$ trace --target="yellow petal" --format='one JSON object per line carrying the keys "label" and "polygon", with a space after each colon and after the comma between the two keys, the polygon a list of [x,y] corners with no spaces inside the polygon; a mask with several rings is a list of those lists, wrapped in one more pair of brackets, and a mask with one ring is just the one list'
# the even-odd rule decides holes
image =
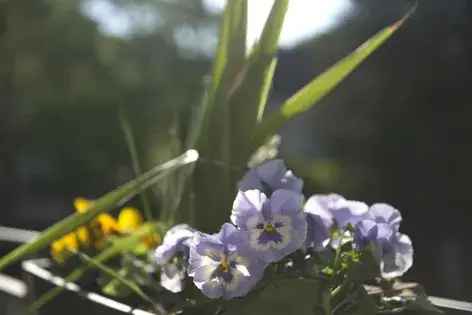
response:
{"label": "yellow petal", "polygon": [[107,214],[100,214],[96,219],[99,225],[100,230],[102,233],[104,237],[117,233],[119,230],[118,224],[117,222],[111,215]]}
{"label": "yellow petal", "polygon": [[161,242],[161,239],[159,234],[154,233],[152,234],[146,235],[142,240],[143,244],[149,249],[153,249],[157,247]]}
{"label": "yellow petal", "polygon": [[62,263],[64,260],[65,244],[62,238],[53,242],[50,247],[50,253],[53,259],[57,262]]}
{"label": "yellow petal", "polygon": [[85,213],[91,205],[92,205],[93,201],[80,197],[78,197],[74,199],[74,206],[75,208],[78,213]]}
{"label": "yellow petal", "polygon": [[91,241],[91,236],[89,231],[87,227],[82,226],[78,228],[77,227],[76,233],[78,240],[81,246],[82,245],[87,247],[90,245]]}
{"label": "yellow petal", "polygon": [[77,251],[79,248],[79,242],[76,234],[74,233],[68,233],[70,234],[66,234],[63,239],[65,246],[65,247],[68,251],[73,252]]}
{"label": "yellow petal", "polygon": [[118,224],[120,232],[125,233],[130,233],[134,231],[140,227],[143,223],[143,218],[140,212],[136,208],[130,207],[126,207],[121,210],[118,219]]}

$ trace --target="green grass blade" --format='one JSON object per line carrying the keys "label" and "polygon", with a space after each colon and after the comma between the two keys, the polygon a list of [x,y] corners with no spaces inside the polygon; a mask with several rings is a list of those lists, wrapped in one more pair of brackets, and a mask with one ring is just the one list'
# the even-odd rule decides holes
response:
{"label": "green grass blade", "polygon": [[211,81],[202,108],[202,116],[200,124],[194,130],[197,134],[198,149],[202,146],[201,142],[206,140],[203,136],[210,128],[209,124],[214,120],[214,111],[225,97],[226,87],[234,76],[242,66],[245,57],[246,45],[247,11],[247,0],[233,0],[227,2],[220,28],[217,50],[212,69]]}
{"label": "green grass blade", "polygon": [[258,99],[257,112],[257,117],[256,115],[257,123],[261,121],[263,117],[269,94],[272,84],[274,74],[277,63],[277,59],[273,58],[271,63],[270,63],[263,76],[263,80],[262,85]]}
{"label": "green grass blade", "polygon": [[[148,223],[145,224],[132,234],[129,236],[118,239],[109,247],[105,249],[97,255],[93,257],[94,262],[102,264],[125,251],[131,250],[137,246],[141,242],[143,237],[151,233],[158,233],[159,235],[163,235],[166,228],[158,223]],[[57,286],[41,296],[33,303],[28,307],[32,310],[37,310],[56,297],[64,290],[64,286]],[[87,271],[95,266],[92,264],[89,263],[77,268],[64,278],[66,283],[78,281]]]}
{"label": "green grass blade", "polygon": [[259,50],[259,53],[271,56],[276,52],[280,35],[288,6],[289,0],[277,0],[274,4],[269,15],[268,19],[265,24],[260,40],[257,45],[257,50]]}
{"label": "green grass blade", "polygon": [[[133,169],[136,177],[142,174],[142,170],[138,156],[136,145],[134,138],[134,134],[128,119],[124,111],[123,107],[119,107],[119,117],[120,125],[122,129],[127,146],[129,151]],[[148,199],[145,191],[140,192],[140,197],[143,208],[143,210],[146,220],[151,221],[153,218],[150,206],[150,203]]]}
{"label": "green grass blade", "polygon": [[[220,209],[228,208],[234,192],[234,184],[231,180],[230,168],[234,151],[238,149],[232,146],[231,140],[233,119],[229,107],[229,98],[232,92],[238,85],[238,80],[246,61],[246,48],[247,0],[233,0],[227,2],[220,30],[220,37],[210,85],[202,110],[201,127],[196,130],[199,134],[196,147],[202,155],[202,161],[209,161],[209,163],[199,163],[195,169],[193,185],[195,190],[195,201],[197,210],[203,206],[206,210],[195,217],[197,226],[205,230],[213,229],[217,222],[221,222],[227,214]],[[219,193],[215,195],[211,188],[210,182],[219,184]],[[219,163],[225,167],[215,170],[214,162]]]}
{"label": "green grass blade", "polygon": [[279,0],[274,3],[259,40],[251,54],[240,79],[240,83],[237,89],[232,93],[229,106],[231,110],[232,124],[231,137],[231,146],[239,149],[232,153],[232,162],[233,166],[244,168],[251,153],[253,153],[250,141],[255,129],[263,114],[272,82],[276,64],[275,55],[277,51],[279,39],[288,5],[288,0]]}
{"label": "green grass blade", "polygon": [[404,22],[412,13],[414,8],[400,20],[393,24],[383,29],[377,33],[353,52],[317,77],[291,97],[281,106],[279,110],[262,120],[261,124],[257,127],[254,137],[253,146],[257,147],[263,143],[267,137],[272,135],[287,121],[308,110],[330,92],[345,78],[354,70],[373,52],[383,44]]}
{"label": "green grass blade", "polygon": [[198,153],[194,150],[189,150],[182,155],[157,166],[131,181],[106,194],[94,202],[87,212],[81,214],[77,213],[69,216],[45,230],[32,242],[22,245],[12,251],[0,259],[0,270],[28,255],[32,254],[46,247],[52,242],[62,236],[74,230],[80,226],[87,223],[93,219],[99,214],[111,210],[115,207],[124,203],[134,196],[160,180],[177,169],[187,164],[195,162],[198,158]]}
{"label": "green grass blade", "polygon": [[82,252],[77,253],[81,260],[89,265],[93,268],[100,270],[104,274],[108,276],[117,281],[129,289],[138,296],[144,301],[148,303],[153,307],[157,304],[145,293],[141,289],[135,282],[121,275],[117,272],[103,263],[88,255]]}

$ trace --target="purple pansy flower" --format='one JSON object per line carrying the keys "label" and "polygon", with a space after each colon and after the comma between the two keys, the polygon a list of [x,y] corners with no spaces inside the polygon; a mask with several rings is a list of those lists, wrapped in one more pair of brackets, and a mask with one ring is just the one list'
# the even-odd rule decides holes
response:
{"label": "purple pansy flower", "polygon": [[195,284],[205,295],[211,298],[222,298],[227,299],[244,296],[251,290],[262,277],[266,264],[255,257],[251,256],[247,250],[248,235],[231,224],[225,223],[218,234],[209,235],[207,234],[201,234],[196,237],[190,248],[190,256],[189,275],[192,277]]}
{"label": "purple pansy flower", "polygon": [[380,269],[381,273],[384,278],[392,278],[401,276],[413,265],[413,248],[410,238],[406,235],[399,232],[399,227],[401,220],[401,216],[398,210],[386,204],[374,204],[369,210],[367,217],[356,225],[355,242],[359,248],[363,248],[369,245],[372,245],[374,255],[380,264]]}
{"label": "purple pansy flower", "polygon": [[183,289],[183,281],[186,276],[187,261],[189,254],[189,246],[191,241],[195,234],[195,230],[185,224],[179,224],[170,229],[166,234],[161,245],[156,249],[154,255],[156,262],[161,268],[161,285],[165,288],[174,293],[181,292]]}
{"label": "purple pansy flower", "polygon": [[238,184],[239,190],[244,191],[255,189],[262,191],[269,197],[273,191],[280,189],[290,190],[301,193],[303,186],[303,180],[295,176],[291,170],[287,170],[286,166],[283,160],[279,159],[273,159],[265,162],[249,170]]}
{"label": "purple pansy flower", "polygon": [[342,236],[345,228],[349,225],[354,226],[366,216],[369,208],[365,203],[357,201],[347,200],[342,196],[335,194],[328,194],[326,195],[314,195],[307,200],[304,207],[305,212],[307,217],[308,229],[305,245],[308,248],[312,248],[319,251],[327,247],[330,242],[334,246],[339,245],[339,240],[331,240],[332,233],[331,232],[333,228],[339,228]]}
{"label": "purple pansy flower", "polygon": [[234,201],[231,221],[243,230],[248,232],[249,238],[249,248],[264,261],[268,263],[277,261],[300,248],[304,244],[306,236],[307,226],[305,215],[302,210],[303,195],[289,190],[281,189],[273,192],[269,200],[264,193],[258,190],[240,191]]}
{"label": "purple pansy flower", "polygon": [[402,220],[402,217],[399,211],[390,205],[383,203],[376,203],[370,207],[366,217],[378,223],[384,223],[390,225],[395,231],[399,231],[400,224]]}

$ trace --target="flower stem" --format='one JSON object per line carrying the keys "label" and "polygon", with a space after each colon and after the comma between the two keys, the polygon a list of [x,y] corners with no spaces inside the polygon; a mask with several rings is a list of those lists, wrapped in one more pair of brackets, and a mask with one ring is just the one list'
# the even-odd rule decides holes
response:
{"label": "flower stem", "polygon": [[[142,175],[142,171],[138,156],[136,145],[134,138],[133,132],[130,124],[127,118],[123,107],[120,107],[118,112],[119,116],[120,123],[127,145],[130,155],[134,172],[136,176]],[[144,215],[147,221],[152,221],[153,217],[150,207],[150,203],[145,192],[143,190],[140,194]]]}

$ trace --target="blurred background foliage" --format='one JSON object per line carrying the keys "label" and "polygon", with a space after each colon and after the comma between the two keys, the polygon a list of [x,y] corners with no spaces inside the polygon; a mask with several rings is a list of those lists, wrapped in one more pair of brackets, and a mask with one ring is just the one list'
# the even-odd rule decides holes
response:
{"label": "blurred background foliage", "polygon": [[[200,101],[215,47],[220,12],[201,1],[129,0],[64,0],[0,1],[0,194],[2,205],[0,224],[28,228],[41,229],[72,212],[72,199],[77,196],[96,197],[134,176],[118,117],[118,107],[123,107],[133,128],[144,169],[175,155],[196,106]],[[375,53],[333,93],[307,114],[287,124],[282,131],[282,155],[292,167],[306,178],[306,193],[335,191],[352,199],[390,202],[401,210],[405,219],[402,230],[411,236],[416,248],[416,264],[409,277],[424,284],[431,294],[457,298],[470,298],[472,291],[472,275],[467,268],[472,262],[472,255],[468,249],[469,231],[472,221],[469,209],[472,199],[469,193],[472,155],[470,122],[472,91],[469,86],[472,63],[472,3],[467,0],[445,1],[420,1],[417,12],[394,37]],[[349,9],[330,30],[281,49],[269,109],[273,109],[316,75],[348,53],[379,29],[402,16],[411,3],[406,1],[349,0]],[[127,12],[126,19],[119,19],[113,29],[113,16],[119,16]],[[217,195],[219,183],[208,183]],[[98,20],[96,10],[108,13]],[[122,31],[118,36],[107,28]],[[300,19],[298,28],[304,28],[304,21]],[[159,198],[151,198],[158,207]]]}

